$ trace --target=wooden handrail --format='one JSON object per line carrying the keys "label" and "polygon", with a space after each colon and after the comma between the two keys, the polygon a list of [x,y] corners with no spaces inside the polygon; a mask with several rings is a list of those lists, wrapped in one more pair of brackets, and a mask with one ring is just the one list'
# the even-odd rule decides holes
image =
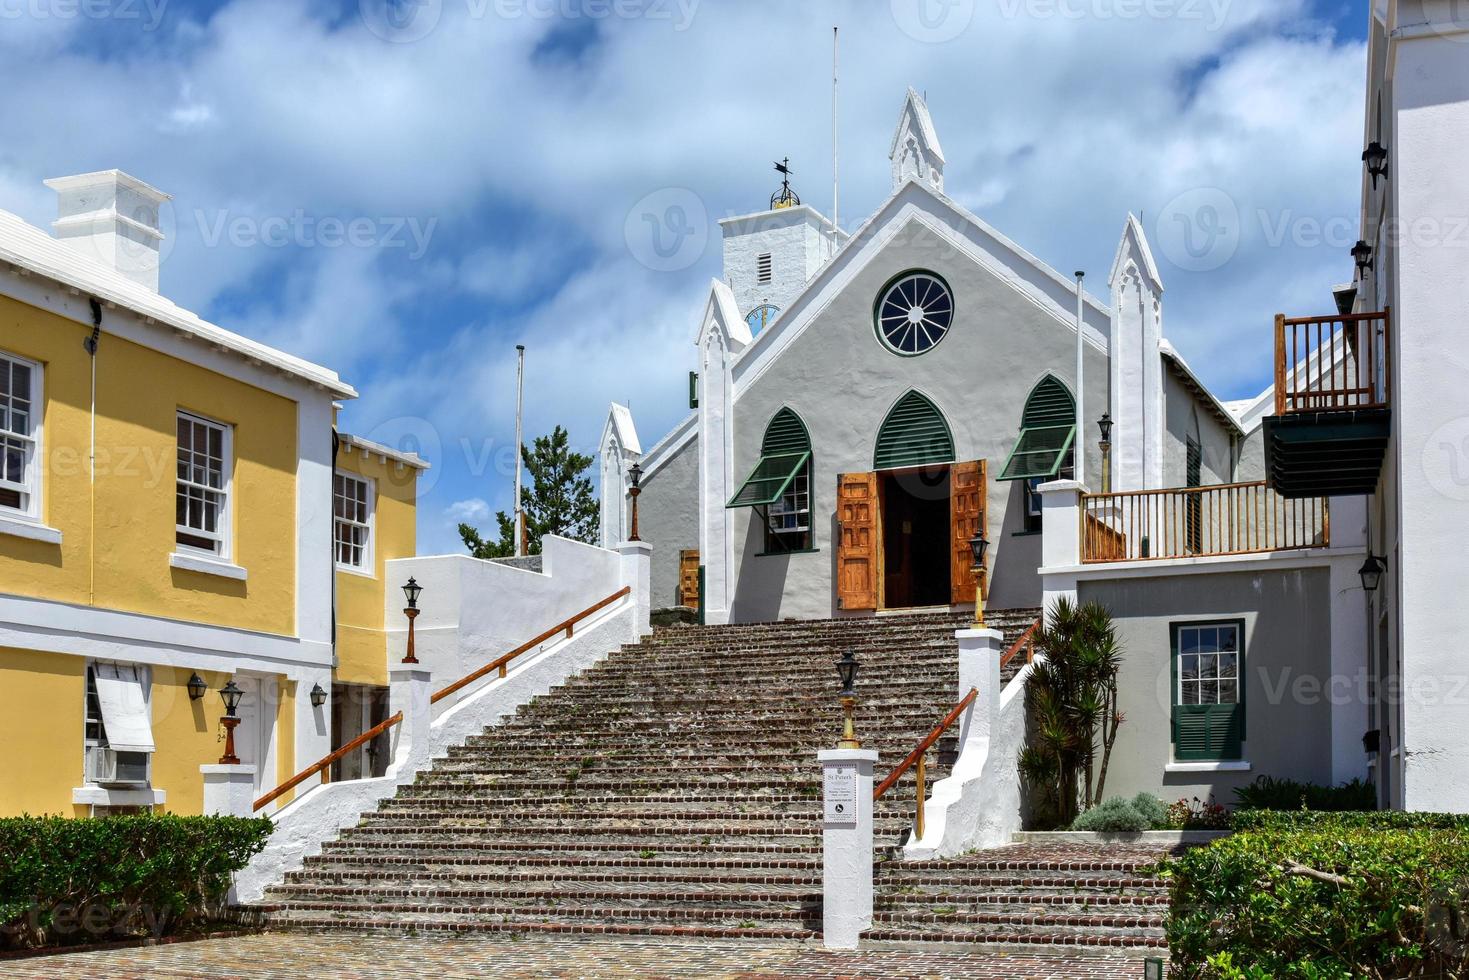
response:
{"label": "wooden handrail", "polygon": [[1024,645],[1028,651],[1026,661],[1029,664],[1034,658],[1034,648],[1033,637],[1035,633],[1042,626],[1042,618],[1038,617],[1015,641],[1001,658],[1000,665],[1001,669],[1005,668],[1018,653]]}
{"label": "wooden handrail", "polygon": [[[510,662],[559,633],[565,632],[570,639],[577,623],[631,593],[631,587],[626,587],[566,619],[496,660],[473,672],[432,695],[430,703],[435,703],[495,670],[503,677]],[[404,717],[400,711],[295,775],[255,802],[251,811],[258,811],[312,776],[327,769],[335,762],[401,722]]]}
{"label": "wooden handrail", "polygon": [[[901,777],[908,769],[912,767],[943,734],[975,699],[978,693],[977,688],[971,688],[967,695],[952,709],[918,745],[874,790],[874,801],[880,799]],[[918,805],[922,805],[921,798]]]}
{"label": "wooden handrail", "polygon": [[631,587],[625,587],[552,627],[508,653],[433,694],[429,703],[436,703],[493,671],[498,671],[503,678],[509,663],[559,633],[565,632],[571,638],[575,624],[631,593]]}
{"label": "wooden handrail", "polygon": [[379,724],[364,732],[346,744],[297,774],[254,802],[252,812],[257,811],[291,790],[308,778],[326,769],[340,759],[401,722],[404,717],[400,711]]}

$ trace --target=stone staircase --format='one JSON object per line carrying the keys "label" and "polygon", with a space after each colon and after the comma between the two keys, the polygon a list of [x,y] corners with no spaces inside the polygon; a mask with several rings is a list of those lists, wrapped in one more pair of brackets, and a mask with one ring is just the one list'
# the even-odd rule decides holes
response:
{"label": "stone staircase", "polygon": [[[898,763],[956,701],[957,651],[952,631],[968,623],[963,614],[929,613],[854,619],[664,629],[620,651],[451,752],[266,895],[259,910],[274,928],[428,931],[580,932],[806,939],[820,930],[821,863],[819,749],[833,744],[839,732],[837,656],[850,647],[862,663],[856,726],[865,746],[880,751],[879,779]],[[1001,858],[993,851],[960,860],[918,864],[884,861],[879,870],[873,938],[1134,945],[1161,941],[1162,890],[1135,874],[1144,857],[1085,862],[1049,853]],[[913,817],[914,785],[909,775],[881,800],[874,814],[879,859],[900,842]],[[989,612],[989,623],[1012,639],[1034,621],[1036,609]],[[932,764],[933,781],[947,772]]]}

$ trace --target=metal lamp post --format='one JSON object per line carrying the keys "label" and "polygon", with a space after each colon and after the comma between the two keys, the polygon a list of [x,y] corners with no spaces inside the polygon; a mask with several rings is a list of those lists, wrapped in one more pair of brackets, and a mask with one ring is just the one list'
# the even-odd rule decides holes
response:
{"label": "metal lamp post", "polygon": [[219,760],[220,765],[239,765],[240,761],[235,752],[234,731],[241,721],[236,712],[244,693],[231,678],[220,693],[226,709],[226,714],[222,720],[226,733],[226,742],[223,756]]}
{"label": "metal lamp post", "polygon": [[861,749],[861,742],[856,736],[853,717],[855,702],[855,682],[860,665],[851,649],[847,649],[836,665],[842,685],[840,700],[843,710],[843,734],[837,745],[841,749]]}
{"label": "metal lamp post", "polygon": [[976,532],[969,542],[973,560],[973,568],[976,587],[974,628],[978,629],[986,627],[983,614],[986,579],[985,558],[989,542],[981,530]]}
{"label": "metal lamp post", "polygon": [[417,605],[418,598],[422,591],[422,587],[417,584],[415,578],[410,577],[409,582],[402,587],[407,601],[407,606],[403,611],[409,622],[406,654],[401,663],[414,664],[420,663],[415,655],[415,631],[414,622],[419,612]]}
{"label": "metal lamp post", "polygon": [[640,482],[642,471],[639,463],[635,461],[630,469],[631,485],[629,491],[631,499],[631,527],[628,541],[640,541],[638,513],[638,500],[641,491]]}
{"label": "metal lamp post", "polygon": [[1101,435],[1100,444],[1102,476],[1101,474],[1102,493],[1111,493],[1110,480],[1110,453],[1112,444],[1110,438],[1113,422],[1109,412],[1104,412],[1098,422]]}

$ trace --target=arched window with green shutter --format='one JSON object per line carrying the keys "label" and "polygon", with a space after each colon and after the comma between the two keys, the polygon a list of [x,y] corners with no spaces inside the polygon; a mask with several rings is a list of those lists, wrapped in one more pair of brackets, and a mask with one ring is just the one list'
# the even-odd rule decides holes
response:
{"label": "arched window with green shutter", "polygon": [[1066,463],[1075,439],[1075,403],[1069,389],[1053,375],[1047,375],[1029,393],[1022,413],[1021,431],[1001,473],[999,480],[1047,480],[1055,478]]}
{"label": "arched window with green shutter", "polygon": [[917,391],[908,391],[890,410],[879,431],[874,456],[874,469],[878,471],[908,467],[952,463],[956,459],[952,434],[942,414],[930,400]]}
{"label": "arched window with green shutter", "polygon": [[811,546],[811,442],[805,424],[793,410],[785,406],[777,412],[768,425],[761,446],[761,455],[751,473],[727,504],[730,508],[748,506],[754,508],[765,524],[764,553],[784,553],[809,550]]}

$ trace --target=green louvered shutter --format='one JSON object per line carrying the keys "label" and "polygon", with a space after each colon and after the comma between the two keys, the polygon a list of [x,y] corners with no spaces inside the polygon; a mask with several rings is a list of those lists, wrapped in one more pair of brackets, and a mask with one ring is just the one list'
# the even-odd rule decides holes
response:
{"label": "green louvered shutter", "polygon": [[790,408],[782,408],[774,417],[767,428],[762,445],[762,455],[768,455],[809,452],[811,448],[809,436],[801,419]]}
{"label": "green louvered shutter", "polygon": [[1233,760],[1241,758],[1243,737],[1243,706],[1238,704],[1212,704],[1208,705],[1175,705],[1173,709],[1175,756],[1179,761],[1194,760]]}
{"label": "green louvered shutter", "polygon": [[935,405],[917,391],[909,391],[890,411],[879,432],[874,458],[874,469],[882,470],[953,462],[956,458],[952,436],[945,420]]}
{"label": "green louvered shutter", "polygon": [[1021,432],[999,476],[1000,481],[1026,479],[1053,479],[1059,472],[1075,439],[1075,404],[1069,390],[1056,377],[1047,375],[1030,393],[1022,413]]}

